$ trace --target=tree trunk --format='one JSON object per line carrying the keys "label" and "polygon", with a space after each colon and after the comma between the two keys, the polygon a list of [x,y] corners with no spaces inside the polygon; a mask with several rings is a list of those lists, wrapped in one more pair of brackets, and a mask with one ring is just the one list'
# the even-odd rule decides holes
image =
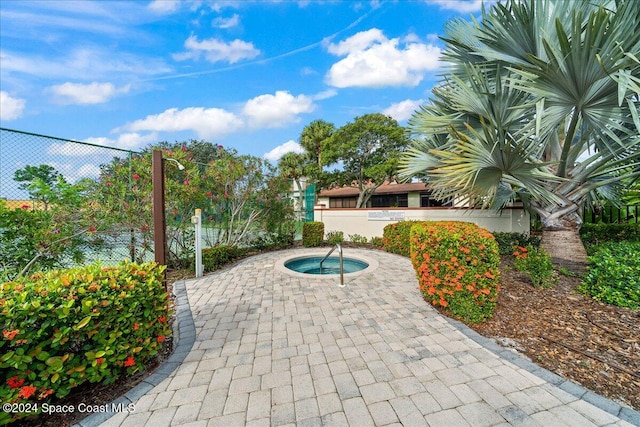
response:
{"label": "tree trunk", "polygon": [[552,228],[548,229],[543,228],[541,246],[548,251],[556,268],[564,268],[582,277],[586,273],[587,255],[584,246],[579,234],[579,228],[563,229]]}

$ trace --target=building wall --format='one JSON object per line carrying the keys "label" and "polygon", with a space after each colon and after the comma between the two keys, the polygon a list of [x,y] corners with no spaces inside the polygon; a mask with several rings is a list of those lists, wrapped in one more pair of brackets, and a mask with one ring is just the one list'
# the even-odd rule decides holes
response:
{"label": "building wall", "polygon": [[472,222],[493,232],[509,232],[528,233],[530,229],[530,216],[526,211],[520,208],[510,208],[498,213],[492,211],[475,209],[438,207],[432,208],[398,208],[376,209],[329,209],[319,204],[314,207],[314,215],[315,221],[319,221],[324,223],[325,232],[334,231],[342,231],[346,240],[348,240],[348,236],[356,234],[369,238],[374,237],[382,237],[384,226],[403,220],[429,220],[438,221],[443,220]]}

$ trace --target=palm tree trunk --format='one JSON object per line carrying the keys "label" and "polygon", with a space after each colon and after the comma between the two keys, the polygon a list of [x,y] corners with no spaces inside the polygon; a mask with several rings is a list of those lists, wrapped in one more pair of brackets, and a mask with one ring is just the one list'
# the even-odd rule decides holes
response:
{"label": "palm tree trunk", "polygon": [[579,228],[565,229],[556,229],[558,228],[546,229],[543,228],[541,246],[548,251],[556,268],[564,268],[580,276],[584,275],[586,271],[587,259],[587,254],[579,233]]}

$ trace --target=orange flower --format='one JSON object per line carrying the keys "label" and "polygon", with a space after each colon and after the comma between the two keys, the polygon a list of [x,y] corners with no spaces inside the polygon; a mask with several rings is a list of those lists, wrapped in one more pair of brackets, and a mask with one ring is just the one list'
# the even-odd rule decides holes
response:
{"label": "orange flower", "polygon": [[15,337],[19,332],[19,330],[3,330],[3,336],[10,341],[14,339]]}
{"label": "orange flower", "polygon": [[163,342],[165,341],[165,337],[164,335],[160,335],[157,337],[157,341],[159,342]]}
{"label": "orange flower", "polygon": [[135,365],[135,361],[133,357],[131,356],[130,356],[125,360],[124,365],[125,367],[129,367]]}
{"label": "orange flower", "polygon": [[486,277],[490,279],[494,279],[496,277],[490,272],[492,271],[487,271],[485,274]]}
{"label": "orange flower", "polygon": [[27,399],[33,395],[36,392],[37,388],[33,386],[23,386],[18,394],[18,397],[23,397],[21,398]]}
{"label": "orange flower", "polygon": [[139,323],[134,323],[133,328],[134,330],[138,330],[139,328]]}

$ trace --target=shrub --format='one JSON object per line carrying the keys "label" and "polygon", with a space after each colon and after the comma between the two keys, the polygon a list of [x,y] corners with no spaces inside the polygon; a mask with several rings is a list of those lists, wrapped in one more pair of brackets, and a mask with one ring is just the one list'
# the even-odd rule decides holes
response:
{"label": "shrub", "polygon": [[514,265],[516,270],[526,273],[535,287],[548,288],[553,286],[557,283],[558,279],[557,273],[555,273],[551,257],[547,251],[543,248],[534,246],[530,244],[526,246],[513,246],[513,254],[515,258]]}
{"label": "shrub", "polygon": [[365,244],[369,241],[368,240],[365,236],[362,236],[358,234],[349,234],[348,236],[348,240],[353,243],[358,244]]}
{"label": "shrub", "polygon": [[205,271],[213,271],[218,269],[237,258],[243,255],[246,251],[240,249],[235,246],[225,245],[219,245],[209,248],[203,249],[202,256],[203,267]]}
{"label": "shrub", "polygon": [[540,237],[536,236],[532,236],[527,233],[503,232],[492,233],[498,245],[499,249],[500,255],[512,255],[515,246],[525,247],[529,245],[537,248],[540,244]]}
{"label": "shrub", "polygon": [[410,233],[413,225],[424,223],[424,221],[408,220],[406,221],[402,221],[385,226],[383,230],[382,244],[385,251],[409,257],[410,255]]}
{"label": "shrub", "polygon": [[640,224],[608,224],[601,223],[597,224],[583,224],[580,231],[581,237],[588,251],[592,253],[591,248],[607,242],[634,241],[640,241]]}
{"label": "shrub", "polygon": [[593,255],[589,257],[588,271],[578,290],[597,300],[608,304],[635,309],[640,308],[640,242],[610,242],[596,248]]}
{"label": "shrub", "polygon": [[496,241],[488,231],[471,223],[449,221],[414,223],[411,232],[411,259],[418,276],[421,292],[432,305],[444,307],[450,314],[464,321],[473,323],[480,322],[490,317],[495,309],[499,284],[499,266],[500,258]]}
{"label": "shrub", "polygon": [[375,248],[379,249],[383,249],[384,247],[383,242],[383,238],[378,236],[374,237],[373,236],[370,240],[370,244]]}
{"label": "shrub", "polygon": [[302,243],[304,247],[312,247],[321,246],[323,242],[324,234],[324,222],[307,222],[303,224]]}
{"label": "shrub", "polygon": [[344,241],[344,233],[341,231],[329,231],[331,232],[327,232],[327,240],[330,245],[334,246],[337,244],[342,244]]}
{"label": "shrub", "polygon": [[[110,384],[123,375],[130,375],[144,368],[146,363],[163,347],[162,342],[172,333],[168,323],[168,296],[162,283],[164,267],[151,263],[141,264],[123,263],[116,267],[103,267],[96,265],[66,270],[55,270],[37,273],[28,278],[21,278],[1,284],[0,315],[3,338],[0,342],[0,371],[2,375],[0,386],[0,401],[12,403],[37,403],[49,401],[53,396],[60,398],[70,393],[71,389],[85,382]],[[0,425],[29,414],[2,412],[0,416]]]}

